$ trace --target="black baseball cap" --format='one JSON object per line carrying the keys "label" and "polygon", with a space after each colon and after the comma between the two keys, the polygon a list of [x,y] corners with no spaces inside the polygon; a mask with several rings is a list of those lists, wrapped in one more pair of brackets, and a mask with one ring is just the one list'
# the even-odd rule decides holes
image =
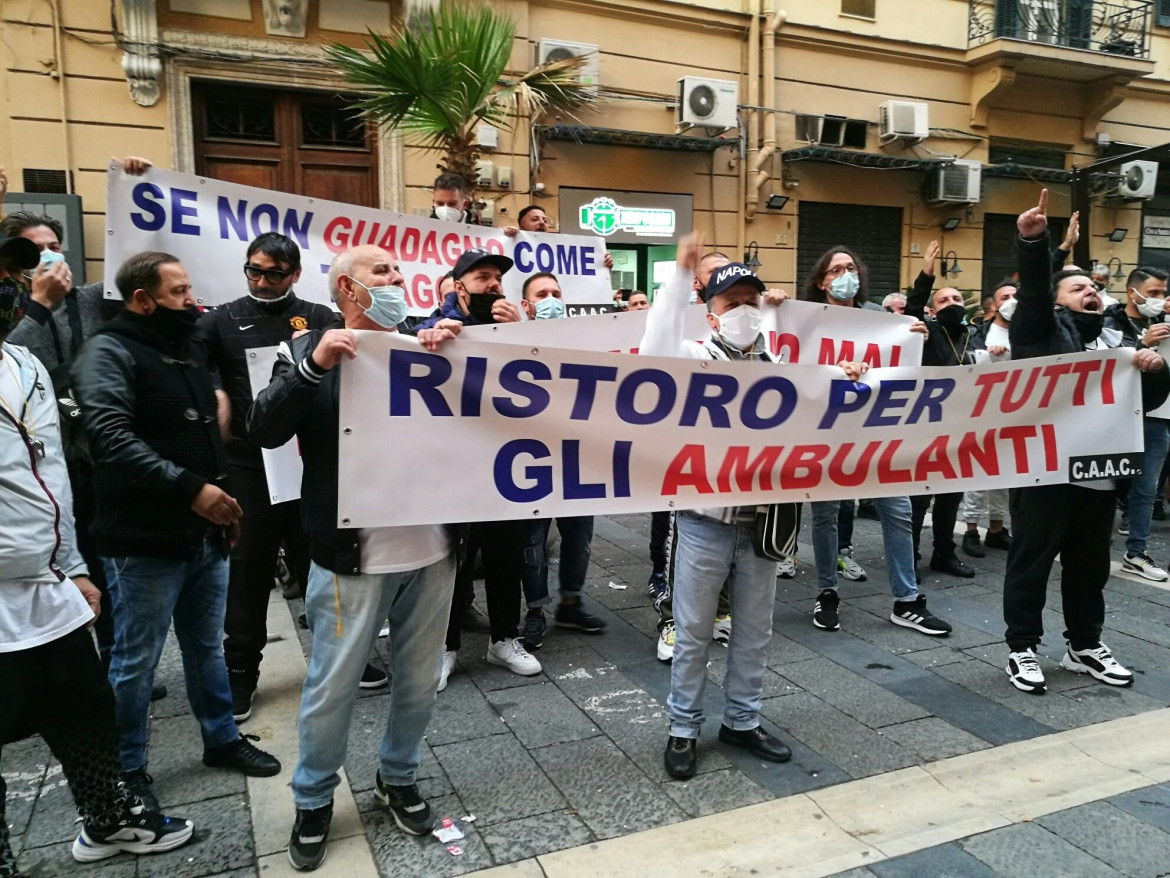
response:
{"label": "black baseball cap", "polygon": [[20,269],[31,269],[36,268],[40,260],[40,248],[28,238],[18,237],[0,238],[0,258],[10,259],[16,262]]}
{"label": "black baseball cap", "polygon": [[483,248],[472,248],[462,253],[458,259],[452,272],[453,278],[458,280],[481,264],[488,264],[495,265],[500,270],[501,274],[505,273],[513,267],[513,260],[500,254],[492,253]]}
{"label": "black baseball cap", "polygon": [[763,292],[766,288],[765,284],[744,264],[736,262],[730,262],[720,267],[713,272],[704,291],[704,301],[708,301],[715,296],[726,292],[732,287],[740,283],[748,283],[759,292]]}

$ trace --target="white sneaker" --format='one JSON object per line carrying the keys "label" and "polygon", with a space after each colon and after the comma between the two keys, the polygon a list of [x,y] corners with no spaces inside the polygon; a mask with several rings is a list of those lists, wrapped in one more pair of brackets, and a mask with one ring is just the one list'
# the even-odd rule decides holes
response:
{"label": "white sneaker", "polygon": [[669,621],[664,625],[659,637],[657,645],[657,659],[666,662],[672,661],[675,643],[675,627],[673,621]]}
{"label": "white sneaker", "polygon": [[841,576],[847,580],[852,581],[866,581],[867,577],[866,571],[852,559],[852,547],[847,547],[840,550],[837,561],[838,570]]}
{"label": "white sneaker", "polygon": [[713,630],[712,639],[717,642],[726,646],[729,642],[732,622],[730,613],[725,615],[717,615],[713,625]]}
{"label": "white sneaker", "polygon": [[791,579],[795,577],[796,573],[796,561],[795,557],[785,557],[783,561],[778,562],[776,574],[778,578],[787,579]]}
{"label": "white sneaker", "polygon": [[1073,650],[1070,645],[1061,661],[1061,666],[1076,673],[1087,673],[1099,680],[1110,685],[1124,687],[1132,685],[1134,678],[1132,672],[1120,665],[1112,656],[1108,648],[1102,643],[1096,649]]}
{"label": "white sneaker", "polygon": [[486,659],[489,663],[505,667],[517,674],[529,676],[541,673],[542,667],[538,660],[527,652],[518,638],[509,638],[502,641],[489,643],[486,655]]}
{"label": "white sneaker", "polygon": [[387,620],[383,625],[379,632],[378,637],[380,638],[384,638],[388,636],[390,632],[389,622]]}
{"label": "white sneaker", "polygon": [[440,676],[437,688],[437,692],[441,692],[446,688],[450,674],[454,671],[457,655],[455,651],[443,651],[441,659],[441,669]]}
{"label": "white sneaker", "polygon": [[1121,564],[1123,570],[1135,573],[1142,577],[1152,581],[1161,582],[1170,579],[1170,573],[1156,565],[1147,553],[1143,552],[1136,555],[1126,553]]}
{"label": "white sneaker", "polygon": [[1046,690],[1046,682],[1035,653],[1031,648],[1017,652],[1011,652],[1009,656],[1006,671],[1012,684],[1017,688],[1023,691],[1035,694],[1044,694]]}

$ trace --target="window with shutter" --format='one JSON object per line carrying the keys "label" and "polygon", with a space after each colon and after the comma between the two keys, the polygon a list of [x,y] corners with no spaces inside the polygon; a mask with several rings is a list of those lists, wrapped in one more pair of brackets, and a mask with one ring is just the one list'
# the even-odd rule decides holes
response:
{"label": "window with shutter", "polygon": [[1156,11],[1156,25],[1170,27],[1170,0],[1158,0]]}
{"label": "window with shutter", "polygon": [[841,14],[874,19],[876,12],[876,0],[842,0],[841,5]]}

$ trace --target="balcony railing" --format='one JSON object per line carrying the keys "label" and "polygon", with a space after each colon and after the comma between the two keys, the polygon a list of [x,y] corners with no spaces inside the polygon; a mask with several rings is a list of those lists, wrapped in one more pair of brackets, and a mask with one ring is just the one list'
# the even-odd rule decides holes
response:
{"label": "balcony railing", "polygon": [[969,46],[974,47],[996,39],[1008,39],[1078,49],[1139,59],[1149,59],[1151,29],[1154,3],[1150,0],[1019,0],[969,0]]}

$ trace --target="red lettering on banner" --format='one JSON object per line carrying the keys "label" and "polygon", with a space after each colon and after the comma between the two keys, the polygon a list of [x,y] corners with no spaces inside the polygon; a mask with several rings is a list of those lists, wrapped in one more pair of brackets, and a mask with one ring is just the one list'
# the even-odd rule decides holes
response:
{"label": "red lettering on banner", "polygon": [[999,474],[999,469],[995,429],[989,429],[984,434],[983,445],[980,447],[976,432],[968,432],[960,440],[958,448],[959,464],[959,470],[962,478],[973,478],[973,461],[977,463],[985,474],[994,476]]}
{"label": "red lettering on banner", "polygon": [[827,338],[822,338],[818,358],[818,365],[835,365],[842,361],[854,361],[854,343],[850,340],[842,340],[839,355],[834,345],[834,340]]}
{"label": "red lettering on banner", "polygon": [[[504,253],[503,243],[497,239],[489,239],[484,247],[490,252],[500,255]],[[477,239],[477,246],[481,246],[478,243],[479,239]]]}
{"label": "red lettering on banner", "polygon": [[701,445],[689,444],[682,448],[668,466],[662,482],[661,496],[676,496],[680,487],[689,487],[701,494],[713,493],[707,477],[705,454],[705,447]]}
{"label": "red lettering on banner", "polygon": [[1015,427],[1005,427],[1000,430],[1000,436],[1004,439],[1011,441],[1013,448],[1017,473],[1024,473],[1029,472],[1027,457],[1027,439],[1036,437],[1037,431],[1034,426],[1017,426]]}
{"label": "red lettering on banner", "polygon": [[1085,406],[1085,393],[1088,377],[1090,373],[1100,370],[1101,366],[1101,360],[1089,360],[1072,364],[1072,371],[1077,374],[1077,382],[1074,389],[1072,402],[1073,406]]}
{"label": "red lettering on banner", "polygon": [[956,475],[947,455],[947,448],[950,437],[943,435],[935,438],[919,456],[916,466],[915,475],[915,481],[927,481],[932,473],[938,472],[943,479],[955,479]]}
{"label": "red lettering on banner", "polygon": [[395,246],[397,227],[392,224],[387,226],[386,230],[378,242],[379,247],[391,253],[395,253]]}
{"label": "red lettering on banner", "polygon": [[734,470],[737,491],[748,492],[755,490],[757,482],[760,490],[772,491],[772,471],[784,446],[766,446],[749,465],[748,460],[749,448],[745,446],[729,446],[717,477],[717,490],[722,493],[732,493],[731,478]]}
{"label": "red lettering on banner", "polygon": [[1067,374],[1072,370],[1072,364],[1068,363],[1062,364],[1055,364],[1044,367],[1043,372],[1044,377],[1048,379],[1048,384],[1041,397],[1038,408],[1046,408],[1050,403],[1060,376]]}
{"label": "red lettering on banner", "polygon": [[1023,407],[1030,397],[1039,375],[1040,369],[1030,369],[1027,384],[1020,399],[1011,399],[1022,373],[1014,370],[1010,375],[1000,406],[1000,411],[1004,413],[1013,413]]}
{"label": "red lettering on banner", "polygon": [[880,440],[867,443],[858,460],[857,464],[852,472],[847,473],[844,467],[850,453],[854,447],[854,443],[846,443],[839,447],[829,465],[829,478],[833,482],[844,487],[853,487],[860,486],[867,479],[871,460],[881,446]]}
{"label": "red lettering on banner", "polygon": [[981,416],[994,386],[1007,380],[1009,373],[1003,372],[979,375],[974,382],[980,389],[979,395],[973,408],[970,417],[974,418]]}
{"label": "red lettering on banner", "polygon": [[340,216],[332,219],[326,226],[323,233],[324,244],[332,253],[337,254],[348,248],[349,234],[352,227],[351,221],[345,217]]}
{"label": "red lettering on banner", "polygon": [[878,481],[884,484],[893,484],[913,481],[912,474],[909,469],[892,469],[892,463],[893,459],[902,443],[901,439],[892,439],[879,459],[877,470]]}
{"label": "red lettering on banner", "polygon": [[442,254],[443,261],[449,266],[453,266],[463,251],[460,248],[460,240],[458,235],[452,234],[448,234],[443,237],[440,245]]}
{"label": "red lettering on banner", "polygon": [[1115,401],[1112,383],[1114,368],[1117,363],[1113,360],[1105,360],[1101,386],[1102,398],[1102,402],[1108,405],[1112,405]]}
{"label": "red lettering on banner", "polygon": [[416,274],[411,278],[407,302],[408,306],[429,309],[437,308],[442,303],[438,301],[437,291],[428,276],[421,274]]}
{"label": "red lettering on banner", "polygon": [[436,232],[428,232],[423,240],[422,248],[421,261],[426,262],[431,262],[435,264],[442,264],[438,249]]}
{"label": "red lettering on banner", "polygon": [[[830,451],[829,445],[802,445],[793,447],[783,464],[780,473],[781,485],[786,489],[815,488],[822,480],[822,462]],[[805,475],[797,475],[798,471],[804,471]]]}
{"label": "red lettering on banner", "polygon": [[1045,465],[1046,471],[1055,472],[1058,470],[1057,444],[1054,426],[1050,424],[1044,424],[1040,426],[1045,456]]}
{"label": "red lettering on banner", "polygon": [[419,261],[420,244],[420,231],[416,228],[407,228],[404,232],[401,241],[401,249],[399,255],[402,260],[408,262],[415,262]]}
{"label": "red lettering on banner", "polygon": [[775,357],[779,357],[782,350],[787,347],[789,354],[785,360],[789,363],[799,363],[800,346],[799,339],[791,333],[780,333],[769,331],[768,344],[770,353]]}

